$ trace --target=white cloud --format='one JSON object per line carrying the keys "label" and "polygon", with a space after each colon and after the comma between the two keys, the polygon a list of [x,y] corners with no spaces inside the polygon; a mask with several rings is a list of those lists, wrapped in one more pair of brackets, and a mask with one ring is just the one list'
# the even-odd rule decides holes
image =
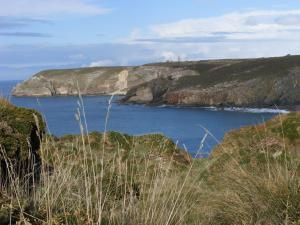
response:
{"label": "white cloud", "polygon": [[109,66],[113,66],[113,64],[114,64],[112,60],[101,60],[93,62],[92,62],[87,66],[90,67],[100,67]]}
{"label": "white cloud", "polygon": [[83,54],[79,53],[80,54],[73,54],[67,57],[70,59],[73,60],[83,60],[87,57]]}
{"label": "white cloud", "polygon": [[132,30],[129,37],[130,39],[134,39],[138,38],[141,34],[141,33],[140,29],[136,28]]}
{"label": "white cloud", "polygon": [[178,60],[178,56],[180,56],[181,60],[197,60],[214,59],[237,58],[251,58],[262,57],[283,56],[289,54],[295,55],[300,53],[300,43],[289,42],[283,45],[275,41],[266,43],[264,42],[248,42],[242,43],[238,42],[218,43],[204,43],[175,44],[158,44],[148,45],[147,47],[151,49],[154,53],[152,54],[153,58],[148,60],[153,61],[165,61],[169,60],[176,61]]}
{"label": "white cloud", "polygon": [[[170,38],[183,38],[199,37],[206,38],[223,37],[224,41],[231,40],[247,40],[251,39],[256,40],[275,39],[299,40],[300,34],[300,10],[290,10],[276,11],[272,10],[268,11],[259,11],[239,12],[231,13],[215,17],[187,19],[171,23],[154,25],[150,27],[151,34],[151,38],[159,38],[163,39]],[[291,33],[296,35],[291,35]]]}
{"label": "white cloud", "polygon": [[[56,46],[32,45],[22,45],[2,46],[0,42],[0,68],[2,75],[0,73],[0,79],[23,79],[42,70],[54,68],[74,68],[92,66],[104,66],[121,65],[125,66],[132,65],[141,65],[147,63],[163,61],[170,58],[174,57],[173,61],[177,61],[177,56],[181,56],[181,60],[192,60],[230,58],[247,58],[258,57],[281,56],[288,54],[300,54],[300,42],[259,41],[259,42],[254,41],[250,42],[245,42],[190,43],[186,44],[182,43],[154,43],[143,45],[129,44],[131,45],[121,44],[78,45]],[[69,56],[80,54],[85,55],[85,59],[70,59]]]}
{"label": "white cloud", "polygon": [[4,0],[0,0],[0,16],[43,16],[47,15],[70,14],[103,14],[109,12],[110,10],[99,6],[94,4],[92,4],[85,0],[9,0],[11,1]]}
{"label": "white cloud", "polygon": [[177,60],[178,57],[177,54],[173,53],[175,52],[169,51],[163,51],[161,54],[162,58],[163,57],[165,61],[173,61]]}
{"label": "white cloud", "polygon": [[168,51],[163,51],[158,53],[158,57],[156,58],[161,59],[161,57],[163,61],[173,61],[184,60],[186,59],[186,55],[182,53],[176,53],[172,51],[170,51],[166,50]]}
{"label": "white cloud", "polygon": [[75,64],[74,62],[64,62],[66,63],[58,62],[45,62],[43,63],[9,63],[5,64],[1,63],[0,66],[1,67],[3,67],[13,69],[21,69],[33,67],[42,67],[51,68],[67,66],[71,66]]}
{"label": "white cloud", "polygon": [[203,18],[194,18],[181,20],[166,24],[159,24],[153,25],[143,30],[128,38],[126,42],[133,43],[137,43],[154,52],[152,58],[160,60],[177,60],[178,56],[187,60],[193,60],[223,58],[242,58],[261,57],[280,56],[288,54],[300,54],[300,8],[293,10],[268,10],[237,12],[230,13],[213,17]]}

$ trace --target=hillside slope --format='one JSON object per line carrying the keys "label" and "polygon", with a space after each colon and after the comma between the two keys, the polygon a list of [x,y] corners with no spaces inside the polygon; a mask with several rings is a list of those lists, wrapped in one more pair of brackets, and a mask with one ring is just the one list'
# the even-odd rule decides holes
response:
{"label": "hillside slope", "polygon": [[248,107],[289,106],[300,105],[300,56],[287,56],[281,57],[250,59],[222,60],[209,60],[189,62],[173,62],[150,64],[142,66],[132,67],[103,67],[62,70],[55,70],[43,71],[35,75],[15,88],[13,94],[16,96],[42,96],[65,95],[77,95],[79,89],[83,95],[97,95],[126,94],[122,102],[127,103],[158,104],[183,105],[212,106],[235,106]]}
{"label": "hillside slope", "polygon": [[197,76],[186,76],[182,77],[177,80],[161,78],[147,82],[136,87],[129,91],[123,101],[136,103],[159,104],[184,105],[215,106],[252,106],[250,107],[284,106],[299,105],[300,101],[300,56],[288,56],[284,57],[237,60],[204,61],[185,63],[171,63],[167,65],[175,68],[180,67],[193,70],[200,74]]}
{"label": "hillside slope", "polygon": [[68,95],[78,95],[78,91],[79,89],[82,95],[100,95],[121,94],[125,94],[129,89],[133,87],[160,77],[168,77],[170,76],[175,79],[185,75],[194,75],[197,73],[183,68],[174,68],[166,66],[155,66],[147,65],[149,66],[129,67],[105,67],[83,68],[59,70],[51,70],[43,71],[35,75],[28,80],[18,85],[13,91],[13,95],[18,96],[45,96]]}
{"label": "hillside slope", "polygon": [[259,125],[246,127],[228,133],[220,144],[212,153],[209,159],[210,164],[207,174],[207,191],[203,196],[202,203],[203,207],[199,209],[199,214],[202,214],[204,220],[201,224],[219,225],[258,224],[299,224],[300,214],[300,165],[299,161],[300,145],[300,113],[290,113],[290,114],[278,116],[267,122]]}

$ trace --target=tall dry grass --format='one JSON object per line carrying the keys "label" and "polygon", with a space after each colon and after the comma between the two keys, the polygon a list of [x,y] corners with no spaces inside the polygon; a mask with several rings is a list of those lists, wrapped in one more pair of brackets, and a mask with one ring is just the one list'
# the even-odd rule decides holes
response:
{"label": "tall dry grass", "polygon": [[[135,149],[130,150],[131,156],[124,160],[123,150],[120,144],[115,153],[107,153],[112,150],[108,147],[106,130],[102,137],[103,146],[95,148],[91,146],[90,136],[87,128],[82,98],[80,97],[76,116],[81,130],[81,136],[77,137],[75,142],[71,142],[64,150],[60,149],[52,136],[45,136],[40,152],[43,163],[41,175],[39,182],[29,189],[26,182],[21,182],[13,170],[9,169],[10,186],[3,190],[5,203],[0,211],[0,221],[4,224],[99,224],[115,225],[146,224],[152,225],[185,224],[190,213],[196,202],[194,192],[196,182],[192,179],[191,174],[193,163],[180,169],[174,168],[172,159],[156,161],[147,157],[143,158],[135,156]],[[6,168],[11,168],[14,164],[6,158]],[[109,106],[107,116],[105,120],[107,124],[109,117]],[[6,154],[3,148],[1,153]],[[164,150],[164,142],[161,146]]]}
{"label": "tall dry grass", "polygon": [[2,97],[1,96],[0,94],[0,106],[3,105],[1,106],[6,106],[10,105],[10,102],[6,99]]}
{"label": "tall dry grass", "polygon": [[[298,157],[286,157],[282,160],[268,160],[256,170],[238,164],[228,168],[220,174],[212,174],[206,169],[218,163],[218,159],[194,159],[191,164],[183,168],[176,169],[170,160],[154,160],[146,157],[141,160],[137,153],[138,149],[131,149],[131,156],[124,159],[124,151],[120,144],[115,152],[111,152],[108,142],[106,132],[102,137],[102,144],[96,148],[92,146],[86,123],[82,98],[80,98],[78,111],[76,116],[82,133],[76,140],[68,143],[62,149],[50,135],[45,138],[40,152],[43,162],[42,174],[39,183],[30,189],[9,169],[10,186],[2,190],[1,197],[0,224],[66,224],[141,225],[194,225],[198,224],[209,225],[219,224],[224,225],[251,225],[300,224],[300,185],[299,170],[300,166]],[[6,168],[11,168],[11,162],[6,159]],[[110,105],[105,121],[108,122]],[[216,181],[212,183],[208,182],[212,177]],[[48,169],[50,164],[54,169]],[[5,153],[4,148],[0,152]]]}
{"label": "tall dry grass", "polygon": [[207,203],[201,207],[203,217],[203,223],[212,225],[217,224],[229,225],[250,224],[264,225],[295,224],[300,224],[300,164],[298,159],[292,158],[288,161],[289,167],[287,168],[284,163],[278,161],[268,165],[268,163],[257,171],[248,169],[234,167],[230,168],[218,178],[217,183],[209,187],[210,189],[206,190],[206,195],[203,200]]}

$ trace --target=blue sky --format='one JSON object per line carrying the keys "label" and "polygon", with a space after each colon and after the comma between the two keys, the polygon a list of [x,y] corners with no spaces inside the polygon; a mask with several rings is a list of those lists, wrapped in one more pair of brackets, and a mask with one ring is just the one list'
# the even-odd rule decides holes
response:
{"label": "blue sky", "polygon": [[276,56],[288,54],[300,54],[300,1],[296,0],[184,0],[154,0],[150,1],[132,0],[7,0],[0,0],[0,80],[25,79],[37,72],[44,69],[95,66],[136,65],[158,61],[175,60],[180,56],[183,60],[195,60],[217,58],[236,58]]}

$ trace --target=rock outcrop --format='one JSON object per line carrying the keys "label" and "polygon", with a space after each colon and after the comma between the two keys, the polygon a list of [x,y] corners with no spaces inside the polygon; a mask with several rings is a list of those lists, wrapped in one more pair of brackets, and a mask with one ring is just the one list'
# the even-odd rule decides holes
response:
{"label": "rock outcrop", "polygon": [[0,99],[0,145],[1,183],[1,187],[5,186],[10,184],[11,179],[17,179],[25,185],[30,185],[33,181],[38,179],[41,164],[41,160],[38,152],[39,150],[45,127],[43,120],[40,114],[33,110],[16,107],[5,101]]}
{"label": "rock outcrop", "polygon": [[300,56],[288,56],[285,57],[237,60],[204,61],[196,62],[184,62],[178,65],[177,63],[169,63],[169,67],[183,67],[187,69],[195,70],[200,75],[192,76],[183,76],[178,79],[164,79],[164,81],[158,79],[147,82],[135,87],[129,91],[123,100],[123,102],[150,104],[190,105],[205,106],[218,106],[222,107],[227,106],[254,107],[283,106],[293,106],[300,105]]}
{"label": "rock outcrop", "polygon": [[152,64],[134,67],[119,67],[87,68],[63,70],[52,70],[40,72],[16,87],[13,93],[16,96],[42,96],[65,95],[77,95],[79,89],[82,95],[96,95],[127,94],[121,102],[130,103],[183,105],[212,106],[268,107],[269,106],[293,106],[300,105],[300,56],[285,56],[285,57],[227,60],[213,60],[189,62],[172,62]]}
{"label": "rock outcrop", "polygon": [[28,80],[16,86],[13,92],[13,95],[18,96],[45,96],[68,95],[78,95],[78,91],[79,89],[82,95],[101,95],[120,94],[118,95],[126,94],[129,89],[136,86],[161,77],[171,77],[174,79],[178,79],[182,76],[189,75],[198,75],[198,72],[183,68],[174,68],[162,65],[158,66],[146,65],[145,66],[133,67],[105,67],[85,68],[61,70],[53,70],[43,71],[35,75]]}

